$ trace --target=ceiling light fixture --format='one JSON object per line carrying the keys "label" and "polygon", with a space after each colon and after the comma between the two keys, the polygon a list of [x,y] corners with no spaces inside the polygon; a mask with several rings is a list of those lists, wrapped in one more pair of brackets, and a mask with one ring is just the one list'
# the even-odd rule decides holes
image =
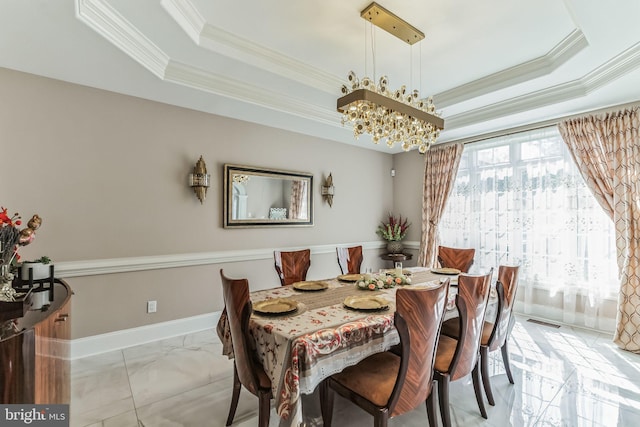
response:
{"label": "ceiling light fixture", "polygon": [[[374,143],[378,144],[383,139],[391,149],[397,142],[405,152],[417,147],[420,153],[425,153],[436,140],[444,126],[444,120],[436,113],[432,98],[420,99],[418,89],[408,93],[404,85],[394,92],[388,89],[388,80],[386,76],[381,77],[377,85],[373,79],[364,76],[360,81],[352,70],[348,76],[349,85],[342,85],[342,97],[337,100],[337,110],[343,113],[342,124],[351,123],[356,139],[364,133],[371,134]],[[374,2],[361,11],[361,17],[411,45],[423,39],[425,34]]]}

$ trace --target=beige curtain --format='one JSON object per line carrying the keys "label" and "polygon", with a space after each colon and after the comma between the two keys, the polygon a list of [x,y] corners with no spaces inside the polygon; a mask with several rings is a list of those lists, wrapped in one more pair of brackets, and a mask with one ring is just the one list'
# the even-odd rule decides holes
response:
{"label": "beige curtain", "polygon": [[622,349],[640,353],[640,126],[639,107],[623,111],[569,120],[559,124],[559,129],[565,142],[569,148],[585,180],[599,202],[615,222],[617,258],[620,275],[620,289],[614,342]]}
{"label": "beige curtain", "polygon": [[434,266],[439,242],[438,231],[438,226],[446,205],[446,201],[451,193],[464,147],[463,143],[456,143],[432,147],[425,153],[425,172],[423,184],[422,226],[420,248],[417,264],[426,267]]}
{"label": "beige curtain", "polygon": [[292,193],[290,202],[289,217],[291,219],[306,219],[306,206],[307,190],[306,181],[299,180],[301,181],[292,181]]}

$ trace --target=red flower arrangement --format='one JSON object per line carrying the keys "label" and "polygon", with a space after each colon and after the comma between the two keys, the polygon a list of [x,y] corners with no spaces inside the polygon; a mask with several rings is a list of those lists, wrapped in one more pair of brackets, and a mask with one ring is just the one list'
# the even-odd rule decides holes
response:
{"label": "red flower arrangement", "polygon": [[386,223],[383,221],[376,231],[376,233],[384,239],[388,241],[401,241],[405,237],[410,224],[406,218],[403,220],[402,215],[396,217],[390,212]]}
{"label": "red flower arrangement", "polygon": [[29,221],[27,227],[20,230],[18,228],[22,223],[21,217],[17,212],[9,216],[7,208],[1,206],[0,211],[0,266],[9,266],[15,261],[19,261],[18,247],[27,245],[32,242],[35,237],[35,232],[40,226],[43,220],[37,215],[33,215]]}

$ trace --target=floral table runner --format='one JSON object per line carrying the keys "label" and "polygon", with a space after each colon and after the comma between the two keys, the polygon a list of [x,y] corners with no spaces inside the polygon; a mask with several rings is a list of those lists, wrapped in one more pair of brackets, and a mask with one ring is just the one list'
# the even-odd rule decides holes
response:
{"label": "floral table runner", "polygon": [[[281,426],[299,425],[302,420],[300,394],[310,394],[323,379],[356,363],[372,354],[386,350],[400,341],[393,324],[395,295],[397,288],[385,289],[373,292],[359,289],[352,283],[341,282],[336,279],[327,279],[328,289],[317,292],[298,291],[289,286],[252,292],[251,299],[254,303],[272,298],[290,298],[298,301],[298,311],[284,316],[264,316],[253,313],[250,323],[250,332],[255,340],[259,358],[272,383],[277,413],[281,417]],[[352,295],[375,295],[387,299],[391,305],[388,310],[380,312],[364,312],[348,309],[343,304],[344,298]],[[427,270],[413,272],[412,283],[417,286],[435,286],[445,277],[434,274]],[[216,330],[223,344],[223,352],[231,358],[233,354],[230,335],[224,311]]]}

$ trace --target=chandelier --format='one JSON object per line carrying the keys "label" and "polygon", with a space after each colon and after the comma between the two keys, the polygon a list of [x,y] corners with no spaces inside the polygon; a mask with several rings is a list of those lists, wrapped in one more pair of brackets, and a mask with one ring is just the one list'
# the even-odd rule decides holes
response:
{"label": "chandelier", "polygon": [[[342,114],[342,124],[351,123],[356,140],[363,133],[370,134],[374,143],[378,144],[382,140],[391,148],[396,144],[400,144],[403,150],[407,151],[417,147],[420,153],[425,153],[436,140],[444,126],[444,121],[436,112],[432,98],[421,99],[418,90],[408,92],[404,84],[400,89],[393,91],[388,88],[388,77],[382,76],[377,85],[372,78],[364,77],[360,80],[352,70],[348,76],[348,85],[342,85],[342,97],[337,100],[337,108]],[[382,28],[411,45],[424,38],[424,34],[400,18],[373,2],[361,12],[361,17]]]}

